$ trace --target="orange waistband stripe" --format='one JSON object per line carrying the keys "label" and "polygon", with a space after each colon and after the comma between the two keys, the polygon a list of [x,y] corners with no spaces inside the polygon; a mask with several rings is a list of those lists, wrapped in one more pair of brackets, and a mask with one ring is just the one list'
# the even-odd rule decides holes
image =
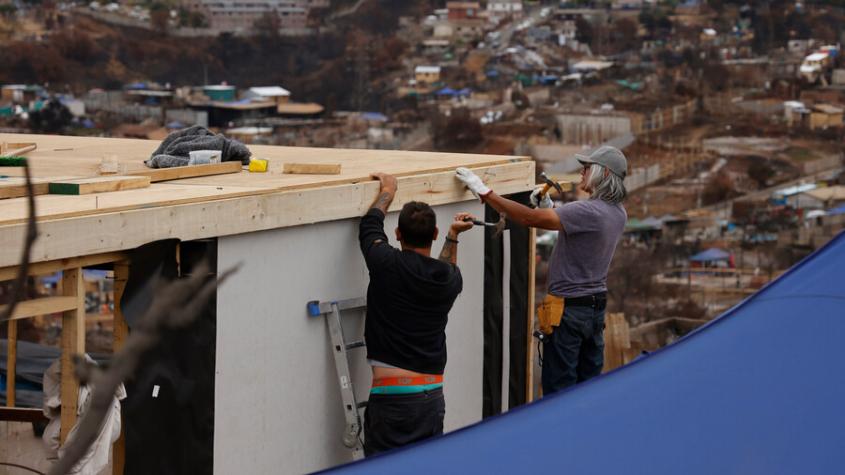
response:
{"label": "orange waistband stripe", "polygon": [[413,386],[435,384],[443,384],[443,375],[426,375],[428,376],[406,377],[393,377],[377,378],[373,380],[372,387],[391,386]]}

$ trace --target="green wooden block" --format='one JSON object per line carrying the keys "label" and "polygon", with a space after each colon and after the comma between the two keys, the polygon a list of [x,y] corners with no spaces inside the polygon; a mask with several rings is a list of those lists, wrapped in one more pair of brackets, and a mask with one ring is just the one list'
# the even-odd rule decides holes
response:
{"label": "green wooden block", "polygon": [[26,165],[26,157],[16,156],[0,156],[0,167],[20,167]]}
{"label": "green wooden block", "polygon": [[80,195],[80,185],[73,183],[49,183],[49,194],[74,195]]}

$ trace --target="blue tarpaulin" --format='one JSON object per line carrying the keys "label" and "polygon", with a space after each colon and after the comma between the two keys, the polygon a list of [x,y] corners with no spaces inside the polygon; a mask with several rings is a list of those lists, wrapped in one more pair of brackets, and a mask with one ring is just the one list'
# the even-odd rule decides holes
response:
{"label": "blue tarpaulin", "polygon": [[[845,232],[769,285],[713,321],[672,344],[623,367],[562,392],[451,434],[335,469],[338,474],[383,474],[480,473],[486,474],[551,473],[604,474],[627,473],[670,474],[706,474],[733,473],[752,474],[841,473],[845,463],[842,429],[845,425],[845,346],[841,343],[845,329]],[[449,391],[446,387],[447,415],[449,410]]]}
{"label": "blue tarpaulin", "polygon": [[437,91],[436,94],[439,95],[453,96],[458,92],[453,89],[448,87],[446,87]]}
{"label": "blue tarpaulin", "polygon": [[845,204],[827,211],[826,215],[836,215],[845,213]]}
{"label": "blue tarpaulin", "polygon": [[362,119],[369,121],[385,122],[388,121],[388,117],[381,113],[377,112],[365,112],[361,114]]}
{"label": "blue tarpaulin", "polygon": [[694,255],[688,260],[695,262],[706,262],[726,260],[730,259],[730,253],[718,248],[711,248]]}
{"label": "blue tarpaulin", "polygon": [[[95,269],[83,269],[83,279],[89,281],[93,281],[105,279],[108,275],[108,271]],[[53,274],[40,277],[43,283],[57,285],[62,276],[61,271]]]}

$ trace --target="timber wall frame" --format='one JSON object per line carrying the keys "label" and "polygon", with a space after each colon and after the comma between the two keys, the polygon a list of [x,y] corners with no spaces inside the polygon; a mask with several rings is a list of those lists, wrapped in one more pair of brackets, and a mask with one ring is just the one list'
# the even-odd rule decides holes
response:
{"label": "timber wall frame", "polygon": [[[6,322],[8,330],[7,356],[7,405],[0,408],[0,421],[35,422],[45,420],[42,409],[16,408],[15,389],[17,354],[17,320],[45,315],[62,314],[61,351],[61,443],[64,443],[77,418],[77,403],[79,384],[73,372],[72,355],[85,353],[85,296],[83,282],[83,267],[112,264],[114,271],[114,334],[113,347],[115,352],[121,348],[128,333],[128,328],[120,308],[120,301],[128,277],[129,265],[128,256],[120,251],[80,257],[35,263],[30,265],[28,276],[34,276],[62,272],[61,295],[20,301],[11,318]],[[113,447],[113,473],[122,475],[124,466],[124,432],[122,428],[120,437]],[[0,268],[0,281],[12,280],[17,275],[18,266]]]}

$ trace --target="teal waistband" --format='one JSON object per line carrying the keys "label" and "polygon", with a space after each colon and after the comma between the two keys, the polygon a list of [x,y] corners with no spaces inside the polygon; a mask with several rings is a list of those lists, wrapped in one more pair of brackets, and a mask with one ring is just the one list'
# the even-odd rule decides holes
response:
{"label": "teal waistband", "polygon": [[410,394],[433,390],[442,387],[444,383],[437,383],[433,384],[398,386],[386,386],[372,387],[370,393],[373,394]]}

